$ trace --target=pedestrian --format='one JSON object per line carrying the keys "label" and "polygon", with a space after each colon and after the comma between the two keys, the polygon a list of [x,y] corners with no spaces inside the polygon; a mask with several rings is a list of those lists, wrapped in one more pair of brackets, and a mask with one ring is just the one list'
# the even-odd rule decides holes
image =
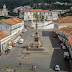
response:
{"label": "pedestrian", "polygon": [[36,70],[36,65],[34,65],[34,70]]}
{"label": "pedestrian", "polygon": [[1,57],[1,53],[0,51],[0,55]]}
{"label": "pedestrian", "polygon": [[26,55],[24,55],[24,60],[26,57]]}
{"label": "pedestrian", "polygon": [[34,70],[34,66],[32,64],[32,70]]}
{"label": "pedestrian", "polygon": [[19,64],[21,68],[22,63],[21,65],[21,62]]}

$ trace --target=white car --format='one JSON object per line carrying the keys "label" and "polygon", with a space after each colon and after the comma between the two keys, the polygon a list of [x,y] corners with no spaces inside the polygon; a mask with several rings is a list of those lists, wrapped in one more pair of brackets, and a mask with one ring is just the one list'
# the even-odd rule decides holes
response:
{"label": "white car", "polygon": [[64,43],[59,44],[61,45],[61,47],[65,46],[62,44]]}
{"label": "white car", "polygon": [[12,49],[12,46],[9,46],[8,49]]}
{"label": "white car", "polygon": [[30,35],[33,37],[34,37],[34,35]]}
{"label": "white car", "polygon": [[18,36],[14,41],[13,43],[17,43],[17,42],[21,37],[22,36]]}
{"label": "white car", "polygon": [[19,42],[21,45],[23,43],[24,39],[20,39]]}
{"label": "white car", "polygon": [[69,59],[69,52],[64,52],[64,59]]}
{"label": "white car", "polygon": [[55,71],[59,71],[60,70],[60,66],[58,65],[55,66]]}
{"label": "white car", "polygon": [[62,50],[63,48],[65,51],[66,47],[67,46],[62,46]]}
{"label": "white car", "polygon": [[25,32],[28,30],[24,29],[24,33]]}

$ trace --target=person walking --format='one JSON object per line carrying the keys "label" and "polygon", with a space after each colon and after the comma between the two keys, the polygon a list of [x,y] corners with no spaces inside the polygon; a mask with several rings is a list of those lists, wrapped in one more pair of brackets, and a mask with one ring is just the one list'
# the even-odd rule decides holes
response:
{"label": "person walking", "polygon": [[19,64],[21,68],[22,63],[20,62]]}
{"label": "person walking", "polygon": [[34,70],[36,70],[36,65],[34,65]]}

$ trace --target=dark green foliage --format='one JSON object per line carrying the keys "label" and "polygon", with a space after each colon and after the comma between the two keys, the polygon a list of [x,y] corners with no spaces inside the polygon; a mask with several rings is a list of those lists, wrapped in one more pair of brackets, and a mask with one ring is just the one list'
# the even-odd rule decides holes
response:
{"label": "dark green foliage", "polygon": [[8,19],[9,17],[0,16],[0,20],[3,19]]}
{"label": "dark green foliage", "polygon": [[[58,8],[56,9],[60,8],[58,9],[62,8],[61,9],[64,7],[65,9],[65,6],[61,7],[63,6],[57,6],[59,5],[53,6],[55,5],[49,6],[45,6],[44,3],[52,3],[57,1],[64,2],[70,2],[71,4],[72,0],[0,0],[0,8],[2,8],[3,4],[6,4],[8,9],[11,10],[12,10],[16,7],[27,5],[31,5],[32,6],[37,3],[41,3],[43,4],[39,7],[37,6],[37,8],[47,9],[51,9],[49,8],[53,9]],[[35,9],[36,7],[36,6],[34,7]]]}
{"label": "dark green foliage", "polygon": [[20,14],[13,12],[9,12],[9,15],[14,16],[18,16]]}

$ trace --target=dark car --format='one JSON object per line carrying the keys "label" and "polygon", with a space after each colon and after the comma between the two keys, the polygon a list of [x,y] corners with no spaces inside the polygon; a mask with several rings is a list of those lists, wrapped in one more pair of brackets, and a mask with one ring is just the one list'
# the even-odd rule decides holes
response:
{"label": "dark car", "polygon": [[53,37],[55,37],[56,39],[57,35],[56,33],[55,33],[53,33]]}
{"label": "dark car", "polygon": [[9,53],[10,51],[10,49],[7,49],[6,52]]}

